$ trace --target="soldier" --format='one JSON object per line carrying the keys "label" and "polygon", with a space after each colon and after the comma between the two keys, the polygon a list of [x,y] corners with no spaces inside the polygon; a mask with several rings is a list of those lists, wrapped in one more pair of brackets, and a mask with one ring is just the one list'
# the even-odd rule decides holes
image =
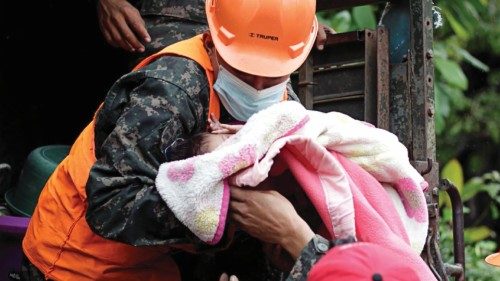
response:
{"label": "soldier", "polygon": [[222,122],[245,121],[254,113],[272,104],[295,97],[286,86],[290,75],[304,62],[315,42],[318,26],[315,14],[315,0],[296,1],[259,0],[241,2],[232,0],[207,1],[205,6],[210,31],[172,45],[142,61],[134,71],[121,77],[111,88],[91,123],[84,129],[73,145],[70,153],[57,168],[43,189],[23,242],[23,250],[29,263],[27,267],[32,279],[36,276],[57,280],[180,280],[179,271],[171,256],[174,251],[195,251],[207,247],[176,219],[155,188],[155,180],[159,165],[166,161],[165,150],[177,138],[186,137],[205,130],[208,114],[215,114]]}
{"label": "soldier", "polygon": [[179,41],[187,39],[204,32],[207,28],[207,24],[204,7],[206,1],[202,0],[109,0],[98,0],[97,7],[99,25],[105,40],[111,45],[122,49],[131,53],[126,57],[134,67],[138,60],[158,51],[164,47]]}

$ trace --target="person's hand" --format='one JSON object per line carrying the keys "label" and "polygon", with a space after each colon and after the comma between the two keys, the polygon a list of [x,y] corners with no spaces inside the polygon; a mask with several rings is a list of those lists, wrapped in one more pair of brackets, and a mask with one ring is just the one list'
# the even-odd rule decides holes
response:
{"label": "person's hand", "polygon": [[213,113],[210,113],[209,120],[208,120],[210,132],[216,134],[234,134],[238,132],[243,126],[244,125],[232,125],[220,123]]}
{"label": "person's hand", "polygon": [[273,266],[280,270],[284,272],[290,272],[290,271],[295,263],[295,260],[291,257],[289,253],[284,250],[280,245],[267,243],[263,243],[263,250],[264,254]]}
{"label": "person's hand", "polygon": [[319,23],[319,25],[316,40],[316,46],[318,50],[323,50],[327,39],[327,33],[334,34],[337,32],[332,28],[328,26],[321,23]]}
{"label": "person's hand", "polygon": [[230,277],[225,273],[223,273],[220,278],[219,281],[237,281],[239,280],[236,276],[232,275]]}
{"label": "person's hand", "polygon": [[305,221],[299,216],[290,202],[283,196],[275,190],[254,190],[240,188],[231,186],[230,216],[233,221],[243,230],[252,236],[262,241],[281,245],[295,260],[299,256],[301,251],[312,238],[315,235]]}
{"label": "person's hand", "polygon": [[130,52],[144,52],[145,48],[143,44],[152,41],[145,27],[145,24],[138,10],[126,0],[98,0],[98,19],[100,28],[106,41],[111,45],[115,47],[119,47]]}

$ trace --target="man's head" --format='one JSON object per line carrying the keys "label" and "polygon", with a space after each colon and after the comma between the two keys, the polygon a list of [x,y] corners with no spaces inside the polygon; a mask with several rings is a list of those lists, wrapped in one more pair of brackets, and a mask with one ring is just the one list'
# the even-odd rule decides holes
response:
{"label": "man's head", "polygon": [[233,69],[245,74],[263,77],[280,77],[287,76],[297,69],[305,60],[315,42],[318,27],[318,23],[315,16],[316,0],[206,0],[206,11],[209,27],[215,47],[225,63]]}
{"label": "man's head", "polygon": [[287,95],[287,84],[291,73],[297,69],[305,60],[314,44],[318,29],[318,24],[315,14],[316,0],[206,0],[206,11],[210,32],[204,35],[204,43],[213,65],[216,78],[214,88],[217,92],[221,102],[232,117],[240,121],[247,121],[251,115],[271,105],[286,99]]}

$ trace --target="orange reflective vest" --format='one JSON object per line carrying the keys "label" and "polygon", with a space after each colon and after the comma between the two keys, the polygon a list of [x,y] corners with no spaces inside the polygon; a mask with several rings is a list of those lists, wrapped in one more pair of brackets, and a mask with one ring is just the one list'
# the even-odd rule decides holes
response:
{"label": "orange reflective vest", "polygon": [[[44,273],[46,278],[59,280],[180,280],[180,276],[177,266],[168,253],[169,247],[137,247],[103,238],[92,231],[86,221],[85,216],[87,208],[85,187],[92,167],[96,160],[94,150],[94,119],[82,132],[73,145],[68,156],[61,162],[47,182],[40,196],[23,242],[23,249],[25,254],[34,265]],[[135,69],[141,68],[160,56],[169,55],[176,55],[192,59],[201,65],[205,70],[210,87],[209,111],[219,116],[220,112],[219,100],[213,90],[213,69],[208,55],[203,45],[202,35],[176,43],[149,57],[139,64]]]}

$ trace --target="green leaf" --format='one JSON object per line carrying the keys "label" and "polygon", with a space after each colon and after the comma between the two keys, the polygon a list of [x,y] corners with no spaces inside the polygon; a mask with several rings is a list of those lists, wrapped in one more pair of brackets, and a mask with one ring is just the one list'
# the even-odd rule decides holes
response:
{"label": "green leaf", "polygon": [[494,198],[499,197],[498,195],[500,192],[500,183],[487,183],[489,184],[485,184],[483,188],[489,195],[490,197]]}
{"label": "green leaf", "polygon": [[469,39],[469,34],[467,31],[453,15],[448,9],[442,9],[442,10],[447,22],[449,22],[451,27],[455,33],[461,40],[466,41]]}
{"label": "green leaf", "polygon": [[444,84],[439,82],[436,81],[434,89],[435,89],[434,94],[435,96],[434,101],[436,110],[435,119],[435,126],[436,134],[439,135],[444,131],[446,123],[444,118],[448,117],[450,110],[449,101],[447,95],[442,91]]}
{"label": "green leaf", "polygon": [[497,220],[500,216],[499,210],[498,209],[496,205],[492,204],[490,206],[491,213],[490,211],[493,220]]}
{"label": "green leaf", "polygon": [[442,76],[446,82],[452,85],[457,87],[462,90],[466,90],[468,87],[468,81],[459,64],[454,61],[449,60],[440,58],[435,58],[435,64],[436,68]]}
{"label": "green leaf", "polygon": [[434,92],[435,96],[435,100],[436,116],[440,114],[443,118],[448,117],[450,111],[450,107],[449,103],[448,96],[444,90],[446,85],[442,83],[436,82],[435,85],[435,90]]}
{"label": "green leaf", "polygon": [[448,55],[446,49],[446,45],[444,42],[440,42],[436,41],[435,40],[433,48],[434,56],[437,57],[445,59],[449,56]]}
{"label": "green leaf", "polygon": [[445,128],[445,122],[443,116],[440,114],[436,114],[435,117],[435,126],[436,134],[440,135],[444,130]]}
{"label": "green leaf", "polygon": [[447,84],[443,83],[439,83],[440,90],[445,94],[450,102],[450,107],[455,107],[457,111],[458,110],[462,110],[470,103],[469,99],[465,96],[463,91],[455,87],[452,87]]}
{"label": "green leaf", "polygon": [[464,1],[456,1],[454,5],[450,7],[454,11],[454,15],[459,23],[466,29],[468,34],[474,33],[475,26],[479,24],[478,20],[479,16],[477,11],[474,6],[469,4]]}
{"label": "green leaf", "polygon": [[[444,166],[441,172],[441,178],[447,179],[454,184],[457,188],[461,195],[463,191],[463,173],[461,165],[456,159],[452,159]],[[445,205],[449,208],[451,208],[451,202],[447,194],[440,194],[440,200],[439,205]]]}
{"label": "green leaf", "polygon": [[464,60],[473,66],[485,72],[487,72],[490,70],[489,66],[485,64],[470,54],[467,50],[460,48],[457,47],[457,52],[462,56]]}
{"label": "green leaf", "polygon": [[337,32],[345,32],[349,31],[351,26],[352,22],[351,14],[346,10],[344,10],[337,13],[331,18],[330,22],[330,26]]}
{"label": "green leaf", "polygon": [[321,11],[316,13],[316,16],[318,20],[318,22],[328,26],[330,26],[329,18],[330,16],[327,12]]}
{"label": "green leaf", "polygon": [[462,201],[465,202],[469,200],[475,196],[475,195],[481,191],[484,185],[484,181],[479,177],[474,177],[467,181],[464,186],[463,192],[461,195]]}
{"label": "green leaf", "polygon": [[374,11],[371,6],[367,5],[363,6],[360,6],[353,8],[352,14],[353,14],[354,21],[359,29],[363,29],[367,28],[371,29],[375,29],[377,24]]}
{"label": "green leaf", "polygon": [[490,237],[493,232],[491,229],[485,226],[481,226],[477,227],[467,228],[464,231],[464,236],[466,243],[476,242],[481,241],[489,237]]}
{"label": "green leaf", "polygon": [[463,169],[460,163],[457,159],[453,159],[446,163],[442,170],[441,175],[442,179],[447,179],[453,183],[457,188],[460,193],[461,194],[462,194],[464,183]]}
{"label": "green leaf", "polygon": [[442,222],[451,222],[452,220],[452,211],[451,207],[446,207],[448,208],[444,208],[443,211],[441,219],[444,221]]}
{"label": "green leaf", "polygon": [[444,205],[448,207],[445,208],[451,208],[451,202],[448,195],[445,191],[439,191],[438,201],[438,205],[440,208]]}

